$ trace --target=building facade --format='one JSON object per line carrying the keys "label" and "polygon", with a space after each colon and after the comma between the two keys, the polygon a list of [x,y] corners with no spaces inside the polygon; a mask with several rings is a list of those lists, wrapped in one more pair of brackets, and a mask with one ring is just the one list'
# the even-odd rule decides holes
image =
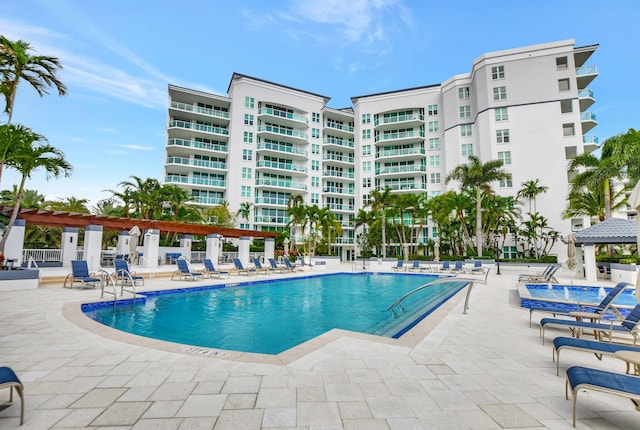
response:
{"label": "building facade", "polygon": [[[469,73],[454,76],[441,84],[352,97],[352,106],[342,109],[327,107],[329,97],[234,73],[225,97],[170,85],[164,183],[179,185],[190,191],[197,205],[215,205],[225,200],[233,214],[243,202],[251,202],[251,217],[238,219],[239,227],[268,231],[282,231],[288,223],[287,206],[292,197],[299,195],[306,204],[329,208],[343,225],[342,235],[331,242],[342,248],[344,258],[352,258],[356,234],[353,221],[358,209],[366,208],[372,191],[392,187],[394,193],[424,193],[428,198],[457,187],[455,183],[445,184],[445,178],[455,167],[467,161],[470,154],[484,161],[501,159],[510,178],[493,186],[498,194],[514,197],[523,182],[538,179],[549,190],[537,199],[537,210],[547,218],[550,226],[565,235],[582,227],[586,219],[562,220],[569,187],[568,161],[574,156],[598,148],[598,139],[589,132],[598,123],[589,108],[596,100],[587,85],[597,76],[597,67],[585,64],[598,45],[575,47],[573,39],[483,54],[473,62]],[[437,229],[428,223],[422,231],[422,240],[437,239]],[[507,257],[516,251],[513,245],[503,249]]]}

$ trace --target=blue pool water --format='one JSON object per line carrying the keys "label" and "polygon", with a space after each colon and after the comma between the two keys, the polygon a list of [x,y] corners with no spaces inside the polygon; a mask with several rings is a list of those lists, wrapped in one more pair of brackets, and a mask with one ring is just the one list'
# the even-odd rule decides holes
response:
{"label": "blue pool water", "polygon": [[[527,285],[526,287],[533,298],[541,298],[553,300],[586,303],[592,303],[596,304],[600,303],[602,298],[612,289],[593,286],[557,285],[553,285],[551,289],[546,285]],[[635,289],[631,288],[626,290],[613,302],[618,305],[634,306],[638,303],[635,296]]]}
{"label": "blue pool water", "polygon": [[143,336],[195,346],[250,352],[277,354],[335,328],[397,338],[466,285],[459,282],[448,282],[427,288],[411,296],[402,303],[405,311],[396,316],[386,308],[404,294],[436,278],[432,275],[400,274],[343,274],[253,282],[235,286],[218,286],[144,293],[145,298],[115,306],[110,302],[83,305],[83,311],[93,319],[117,329]]}

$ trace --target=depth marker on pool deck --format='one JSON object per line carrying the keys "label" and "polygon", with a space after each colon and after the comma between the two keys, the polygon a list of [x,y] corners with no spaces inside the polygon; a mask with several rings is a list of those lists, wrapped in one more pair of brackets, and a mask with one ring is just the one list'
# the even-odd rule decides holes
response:
{"label": "depth marker on pool deck", "polygon": [[184,349],[183,348],[183,352],[187,352],[202,355],[224,356],[228,355],[228,353],[227,352],[217,351],[207,350],[190,347],[188,347]]}

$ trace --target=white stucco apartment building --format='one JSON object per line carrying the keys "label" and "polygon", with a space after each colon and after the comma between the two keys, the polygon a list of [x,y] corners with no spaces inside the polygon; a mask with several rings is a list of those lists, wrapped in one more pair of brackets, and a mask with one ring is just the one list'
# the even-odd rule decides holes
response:
{"label": "white stucco apartment building", "polygon": [[[585,64],[598,45],[575,47],[573,39],[483,54],[474,61],[468,73],[457,75],[439,84],[352,97],[352,106],[338,109],[327,106],[329,97],[236,73],[231,78],[227,96],[215,95],[170,85],[164,183],[177,185],[189,189],[198,205],[215,205],[225,200],[233,214],[243,201],[253,203],[250,219],[239,219],[240,228],[274,231],[282,230],[289,220],[286,214],[287,204],[292,195],[301,195],[306,203],[330,208],[343,223],[343,235],[335,240],[346,258],[351,257],[355,234],[352,220],[358,210],[365,207],[371,191],[389,186],[397,193],[425,193],[430,197],[456,187],[455,183],[445,184],[446,175],[473,153],[483,161],[500,159],[511,176],[510,180],[495,184],[494,189],[501,195],[515,195],[523,182],[538,179],[550,190],[537,199],[537,210],[548,219],[549,225],[565,235],[588,222],[582,219],[563,220],[561,214],[566,206],[569,183],[567,161],[577,154],[597,149],[598,139],[588,133],[597,123],[589,108],[596,100],[587,85],[597,76],[597,67]],[[426,225],[423,237],[438,237],[432,225]],[[563,249],[559,245],[556,251],[562,259]],[[507,255],[514,250],[505,247]]]}

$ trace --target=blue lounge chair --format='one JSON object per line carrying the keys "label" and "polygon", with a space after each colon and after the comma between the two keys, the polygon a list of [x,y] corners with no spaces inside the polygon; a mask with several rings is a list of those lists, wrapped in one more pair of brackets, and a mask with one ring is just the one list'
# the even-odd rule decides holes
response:
{"label": "blue lounge chair", "polygon": [[252,260],[254,264],[256,273],[263,273],[268,274],[266,273],[272,272],[272,269],[263,267],[261,263],[259,258],[253,258]]}
{"label": "blue lounge chair", "polygon": [[475,260],[474,263],[473,267],[470,269],[470,273],[475,273],[473,274],[482,273],[484,272],[482,261],[483,260]]}
{"label": "blue lounge chair", "polygon": [[464,262],[460,260],[458,260],[454,262],[454,266],[451,270],[451,272],[456,273],[461,273],[463,272],[463,268]]}
{"label": "blue lounge chair", "polygon": [[605,337],[609,339],[613,339],[615,334],[629,335],[633,337],[633,343],[637,340],[637,333],[640,322],[640,304],[635,306],[631,312],[621,321],[610,321],[610,323],[596,323],[563,319],[549,318],[543,318],[540,323],[540,333],[544,345],[545,328],[548,326],[555,327],[567,327],[573,332],[584,329],[593,330],[598,338]]}
{"label": "blue lounge chair", "polygon": [[414,260],[413,262],[412,260],[412,264],[409,268],[408,266],[408,271],[419,271],[420,269],[420,261],[418,260]]}
{"label": "blue lounge chair", "polygon": [[567,376],[565,390],[565,396],[568,401],[569,386],[571,388],[573,399],[573,425],[575,428],[576,420],[576,415],[577,395],[580,390],[591,390],[603,393],[616,395],[628,398],[638,407],[638,403],[640,400],[640,377],[582,367],[580,366],[571,366],[567,371]]}
{"label": "blue lounge chair", "polygon": [[[72,273],[66,276],[63,287],[68,288],[73,288],[73,284],[77,282],[81,284],[81,288],[85,288],[85,286],[90,285],[95,288],[97,283],[101,282],[101,279],[93,276],[93,273],[90,273],[88,267],[86,260],[71,260],[72,269]],[[67,282],[69,280],[71,281],[69,287],[67,287]]]}
{"label": "blue lounge chair", "polygon": [[631,345],[582,339],[570,337],[556,337],[553,341],[554,346],[553,351],[553,358],[556,363],[556,372],[559,374],[560,351],[566,349],[593,353],[600,361],[604,355],[614,356],[617,351],[627,351],[640,352],[640,347]]}
{"label": "blue lounge chair", "polygon": [[561,266],[557,264],[550,264],[540,275],[520,274],[518,278],[518,282],[537,283],[547,283],[551,282],[556,283],[558,282],[554,276]]}
{"label": "blue lounge chair", "polygon": [[124,284],[133,282],[134,284],[140,281],[144,286],[144,277],[138,275],[134,275],[129,269],[127,261],[120,259],[115,259],[114,262],[115,271],[116,279],[120,281]]}
{"label": "blue lounge chair", "polygon": [[404,261],[402,260],[398,260],[397,263],[397,265],[393,267],[392,268],[393,271],[400,271],[404,270],[404,265],[403,267]]}
{"label": "blue lounge chair", "polygon": [[620,319],[624,319],[613,303],[617,298],[627,287],[632,285],[625,282],[619,282],[614,288],[609,291],[598,305],[590,311],[586,312],[584,305],[579,305],[572,309],[547,306],[532,306],[530,309],[530,328],[532,325],[532,316],[533,312],[543,312],[550,313],[554,315],[564,315],[578,317],[582,319],[601,319],[609,309]]}
{"label": "blue lounge chair", "polygon": [[233,260],[235,268],[234,272],[238,274],[243,273],[249,276],[249,275],[257,273],[255,269],[251,268],[244,268],[243,264],[239,258],[233,258]]}
{"label": "blue lounge chair", "polygon": [[302,268],[298,268],[298,266],[292,264],[288,257],[284,257],[283,260],[285,264],[285,266],[289,271],[293,272],[299,269],[300,270],[302,270]]}
{"label": "blue lounge chair", "polygon": [[11,368],[7,367],[0,367],[0,389],[9,388],[10,390],[10,397],[9,402],[13,404],[13,389],[15,389],[19,396],[21,400],[20,421],[20,425],[23,425],[24,421],[24,389],[23,385],[15,373]]}
{"label": "blue lounge chair", "polygon": [[180,258],[176,260],[176,262],[178,268],[172,275],[171,279],[174,280],[175,276],[178,275],[178,279],[193,280],[191,281],[198,279],[198,277],[202,277],[204,273],[197,271],[192,271],[189,266],[188,262],[184,258]]}
{"label": "blue lounge chair", "polygon": [[443,260],[442,265],[438,270],[439,272],[446,273],[450,273],[450,262],[448,261],[444,261]]}
{"label": "blue lounge chair", "polygon": [[228,271],[217,269],[215,267],[212,260],[210,259],[205,258],[203,261],[204,266],[203,275],[209,278],[214,275],[218,275],[218,278],[222,277],[222,275],[227,275],[228,278],[230,274],[230,272]]}

